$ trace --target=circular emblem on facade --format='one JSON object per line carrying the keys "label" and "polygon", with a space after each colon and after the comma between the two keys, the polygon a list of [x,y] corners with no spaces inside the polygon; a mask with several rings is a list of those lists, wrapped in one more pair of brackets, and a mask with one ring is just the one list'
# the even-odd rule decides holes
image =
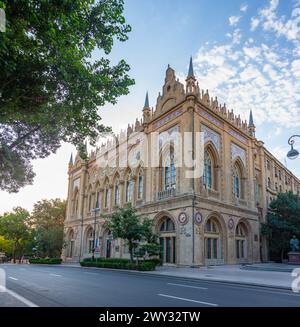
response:
{"label": "circular emblem on facade", "polygon": [[179,223],[183,225],[187,223],[188,221],[188,217],[186,213],[185,212],[181,212],[178,217],[178,219]]}
{"label": "circular emblem on facade", "polygon": [[231,217],[228,222],[228,225],[229,229],[233,229],[234,225],[234,221]]}
{"label": "circular emblem on facade", "polygon": [[200,225],[202,223],[203,219],[202,214],[200,212],[196,212],[195,215],[194,219],[195,223],[195,224]]}

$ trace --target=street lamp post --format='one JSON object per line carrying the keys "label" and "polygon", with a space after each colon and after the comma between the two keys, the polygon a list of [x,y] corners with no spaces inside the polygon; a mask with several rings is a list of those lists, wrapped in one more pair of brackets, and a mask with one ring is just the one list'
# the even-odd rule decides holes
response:
{"label": "street lamp post", "polygon": [[294,150],[294,146],[293,148],[295,142],[294,138],[296,137],[300,137],[300,135],[292,135],[288,140],[288,144],[291,145],[291,149],[288,151],[287,156],[288,158],[292,160],[296,159],[299,155],[299,151],[295,149]]}
{"label": "street lamp post", "polygon": [[92,211],[94,214],[94,221],[93,238],[93,244],[92,257],[92,261],[94,261],[95,257],[95,246],[96,238],[95,240],[96,232],[96,215],[98,211],[99,213],[100,209],[98,206],[98,202],[97,200],[96,207],[92,209]]}

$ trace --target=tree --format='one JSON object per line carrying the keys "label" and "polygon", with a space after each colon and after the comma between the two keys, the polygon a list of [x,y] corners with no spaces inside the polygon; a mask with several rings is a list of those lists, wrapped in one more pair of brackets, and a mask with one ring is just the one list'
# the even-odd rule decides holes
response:
{"label": "tree", "polygon": [[13,245],[12,251],[14,263],[16,262],[16,255],[17,253],[21,256],[26,248],[26,245],[30,242],[31,238],[30,228],[28,224],[29,216],[29,212],[21,207],[15,207],[12,212],[4,213],[4,215],[0,217],[0,235],[4,236],[8,240],[12,241]]}
{"label": "tree", "polygon": [[13,246],[13,242],[0,235],[0,252],[3,252],[9,255],[13,254],[12,253]]}
{"label": "tree", "polygon": [[32,213],[30,217],[30,224],[33,229],[34,233],[35,246],[36,246],[38,255],[45,257],[60,257],[62,246],[63,248],[63,230],[65,217],[66,207],[66,201],[59,199],[46,200],[45,199],[35,203],[33,209]]}
{"label": "tree", "polygon": [[288,251],[290,246],[289,241],[293,235],[300,235],[300,197],[290,192],[286,193],[279,193],[276,199],[271,202],[267,216],[267,222],[264,224],[262,224],[262,234],[266,235],[269,239],[270,253],[270,257],[276,260],[283,260],[285,255]]}
{"label": "tree", "polygon": [[136,209],[129,204],[123,208],[119,208],[108,217],[107,222],[107,226],[111,231],[114,238],[121,238],[127,241],[130,254],[130,259],[133,263],[134,252],[138,245],[141,240],[153,240],[152,226],[153,224],[151,220],[147,218],[143,218],[139,215],[137,213]]}
{"label": "tree", "polygon": [[0,8],[4,8],[6,15],[6,32],[0,34],[0,189],[15,193],[24,185],[32,183],[34,175],[30,161],[36,158],[44,158],[58,149],[62,141],[69,142],[81,149],[86,139],[94,146],[98,136],[110,129],[101,124],[98,109],[106,103],[115,104],[119,96],[127,94],[134,81],[128,76],[129,66],[124,60],[120,60],[116,65],[112,66],[106,56],[111,52],[115,40],[126,41],[131,28],[126,24],[123,15],[123,0],[20,0],[16,1],[0,0]]}

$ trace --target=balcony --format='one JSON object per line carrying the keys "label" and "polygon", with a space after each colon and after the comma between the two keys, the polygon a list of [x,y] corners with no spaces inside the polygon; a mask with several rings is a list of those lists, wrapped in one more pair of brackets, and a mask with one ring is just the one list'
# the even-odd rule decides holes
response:
{"label": "balcony", "polygon": [[175,188],[171,188],[161,191],[160,190],[157,194],[157,199],[160,200],[172,197],[174,197],[176,193],[175,190],[176,192]]}

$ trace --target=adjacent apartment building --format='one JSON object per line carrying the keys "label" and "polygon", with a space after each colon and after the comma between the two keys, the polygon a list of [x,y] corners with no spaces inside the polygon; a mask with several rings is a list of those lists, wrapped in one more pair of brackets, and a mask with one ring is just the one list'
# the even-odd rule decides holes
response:
{"label": "adjacent apartment building", "polygon": [[[62,256],[65,261],[76,262],[85,257],[90,257],[95,247],[96,254],[103,257],[129,257],[128,249],[125,241],[121,239],[113,239],[110,230],[106,227],[104,215],[130,202],[144,216],[152,218],[162,251],[162,258],[165,264],[194,266],[259,262],[268,259],[267,242],[260,233],[260,223],[265,221],[268,205],[278,192],[290,191],[300,194],[300,181],[264,147],[264,143],[255,137],[255,126],[251,110],[248,123],[222,105],[206,91],[201,90],[195,77],[191,59],[185,86],[176,78],[174,69],[168,66],[162,91],[158,96],[154,111],[150,107],[147,93],[141,120],[137,120],[117,137],[90,153],[88,161],[83,161],[78,155],[73,159],[71,155],[68,170],[68,190],[67,213],[64,230],[65,245]],[[194,134],[198,132],[203,132],[204,153],[201,158],[203,166],[203,175],[192,178],[187,177],[188,167],[176,165],[173,135]],[[140,155],[141,143],[138,137],[142,133],[151,145],[151,135],[158,134],[158,166],[145,165]],[[124,164],[121,157],[122,140],[129,138],[135,136],[130,144],[123,147],[135,164]],[[162,135],[170,135],[168,151],[164,150]],[[116,160],[116,166],[98,164],[102,162],[109,162],[108,157]],[[197,145],[193,136],[190,143],[192,153]],[[147,155],[151,158],[151,146],[147,146]],[[119,154],[112,154],[116,147]]]}

